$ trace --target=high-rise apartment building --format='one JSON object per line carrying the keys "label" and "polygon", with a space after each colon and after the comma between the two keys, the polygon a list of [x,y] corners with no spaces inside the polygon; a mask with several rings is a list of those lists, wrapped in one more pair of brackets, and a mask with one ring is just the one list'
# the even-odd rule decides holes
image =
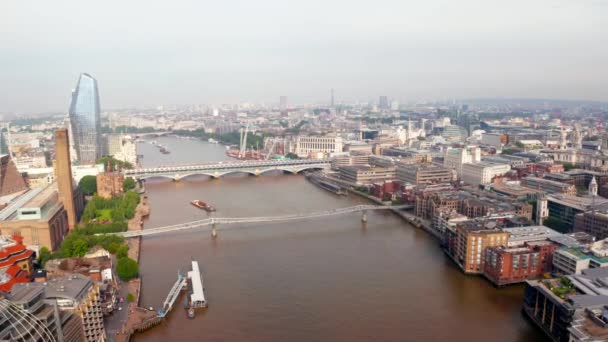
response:
{"label": "high-rise apartment building", "polygon": [[76,152],[76,159],[82,164],[90,164],[94,163],[101,157],[100,120],[100,106],[97,82],[93,77],[88,74],[84,73],[80,75],[76,88],[73,92],[69,111],[70,121],[70,125],[74,142],[74,148]]}
{"label": "high-rise apartment building", "polygon": [[288,102],[287,96],[280,96],[280,110],[286,110],[287,108],[287,100]]}
{"label": "high-rise apartment building", "polygon": [[486,259],[484,257],[486,248],[496,246],[506,246],[509,235],[509,233],[497,228],[489,228],[484,226],[483,222],[475,221],[468,221],[457,225],[455,229],[449,229],[447,236],[446,252],[452,257],[465,273],[472,274],[479,274],[483,273]]}

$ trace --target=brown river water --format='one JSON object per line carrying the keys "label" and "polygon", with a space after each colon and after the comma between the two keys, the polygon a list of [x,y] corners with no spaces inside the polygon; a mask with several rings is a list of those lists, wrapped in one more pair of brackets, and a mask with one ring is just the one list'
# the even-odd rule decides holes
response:
{"label": "brown river water", "polygon": [[[393,214],[384,212],[369,212],[367,225],[362,225],[360,213],[280,223],[239,225],[220,227],[218,238],[213,239],[207,229],[177,232],[143,238],[141,258],[142,295],[140,305],[160,307],[179,271],[189,271],[191,258],[197,260],[201,267],[209,308],[198,312],[195,319],[188,319],[182,305],[183,296],[163,324],[134,337],[135,341],[545,341],[543,335],[520,314],[523,286],[497,289],[481,277],[466,276],[443,254],[436,241],[426,233],[407,224]],[[189,204],[194,198],[209,202],[219,209],[214,215],[223,217],[268,216],[319,211],[368,203],[354,196],[338,197],[309,183],[300,175],[271,174],[257,177],[238,175],[212,180],[202,177],[187,178],[177,182],[162,179],[150,180],[146,183],[152,215],[145,223],[146,229],[206,218],[207,213]],[[204,142],[172,138],[158,138],[158,142],[167,146],[172,153],[164,156],[151,144],[139,143],[145,166],[225,160],[224,147]]]}

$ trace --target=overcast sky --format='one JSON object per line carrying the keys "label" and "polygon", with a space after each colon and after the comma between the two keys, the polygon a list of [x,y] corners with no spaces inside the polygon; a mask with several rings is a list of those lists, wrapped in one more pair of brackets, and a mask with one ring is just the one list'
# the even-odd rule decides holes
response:
{"label": "overcast sky", "polygon": [[298,0],[206,0],[136,1],[114,0],[94,1],[60,0],[46,1],[2,0],[0,4],[0,112],[62,111],[68,108],[70,94],[80,72],[88,72],[99,80],[102,108],[166,104],[229,103],[245,101],[277,102],[279,95],[288,95],[290,103],[329,101],[329,88],[335,88],[337,100],[370,100],[384,94],[402,101],[427,99],[493,97],[522,97],[608,100],[608,0]]}

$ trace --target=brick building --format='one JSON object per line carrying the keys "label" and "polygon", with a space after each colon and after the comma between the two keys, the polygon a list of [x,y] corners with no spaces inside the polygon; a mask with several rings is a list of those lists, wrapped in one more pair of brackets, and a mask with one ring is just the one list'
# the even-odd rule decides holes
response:
{"label": "brick building", "polygon": [[110,171],[97,174],[97,194],[102,197],[108,199],[123,194],[123,190],[124,176],[120,172],[116,171]]}
{"label": "brick building", "polygon": [[446,252],[461,268],[466,274],[480,274],[484,272],[484,267],[486,259],[484,258],[486,248],[496,246],[506,246],[509,234],[493,225],[489,226],[485,225],[482,221],[477,221],[473,220],[464,222],[457,225],[455,229],[448,229],[446,236]]}
{"label": "brick building", "polygon": [[540,278],[545,272],[549,272],[552,267],[552,259],[553,253],[560,245],[547,241],[539,241],[528,243],[520,247],[510,247],[500,246],[488,247],[485,252],[484,276],[493,283],[498,286],[522,282],[528,279]]}

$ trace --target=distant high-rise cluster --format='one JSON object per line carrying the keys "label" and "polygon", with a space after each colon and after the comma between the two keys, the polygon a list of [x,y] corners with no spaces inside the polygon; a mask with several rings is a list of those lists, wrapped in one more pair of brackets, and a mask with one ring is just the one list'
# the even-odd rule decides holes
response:
{"label": "distant high-rise cluster", "polygon": [[93,77],[83,72],[80,76],[76,87],[72,94],[72,98],[69,112],[71,131],[77,159],[81,164],[89,164],[94,163],[101,157],[100,128],[100,106],[97,82]]}

